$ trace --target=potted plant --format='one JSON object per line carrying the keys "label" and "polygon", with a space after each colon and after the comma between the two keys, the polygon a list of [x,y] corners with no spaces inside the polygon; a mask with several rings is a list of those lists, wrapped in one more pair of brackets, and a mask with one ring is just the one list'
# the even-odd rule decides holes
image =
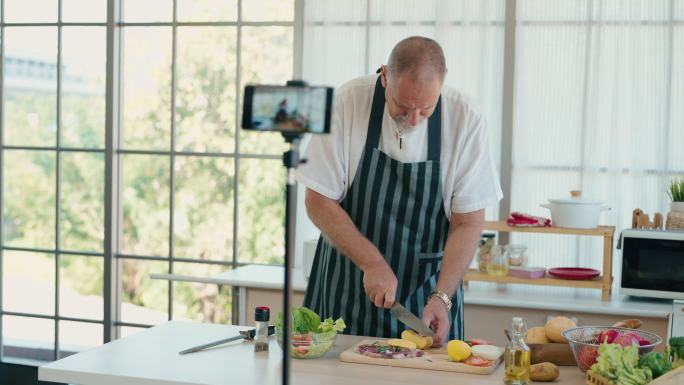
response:
{"label": "potted plant", "polygon": [[671,180],[667,193],[672,201],[671,206],[671,211],[680,212],[684,212],[684,178],[680,177],[676,177]]}

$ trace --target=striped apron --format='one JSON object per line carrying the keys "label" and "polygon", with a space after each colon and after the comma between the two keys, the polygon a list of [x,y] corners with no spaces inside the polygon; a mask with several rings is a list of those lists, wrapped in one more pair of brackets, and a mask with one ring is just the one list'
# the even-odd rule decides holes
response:
{"label": "striped apron", "polygon": [[[384,89],[378,76],[373,98],[366,142],[356,175],[341,205],[360,231],[377,247],[397,276],[398,282],[396,300],[420,318],[428,296],[434,290],[441,265],[449,224],[444,208],[440,176],[441,96],[434,112],[428,120],[428,160],[424,162],[408,163],[399,162],[378,150],[385,104]],[[340,253],[325,237],[320,236],[303,304],[318,313],[322,319],[342,317],[347,325],[346,334],[382,337],[397,337],[406,327],[390,314],[389,310],[376,307],[365,294],[362,271],[348,258]],[[450,312],[451,326],[449,339],[463,339],[463,286],[461,281]]]}

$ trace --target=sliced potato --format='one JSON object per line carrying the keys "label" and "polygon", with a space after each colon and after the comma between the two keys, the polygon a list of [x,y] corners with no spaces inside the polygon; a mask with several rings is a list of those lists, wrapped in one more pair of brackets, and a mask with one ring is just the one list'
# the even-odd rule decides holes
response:
{"label": "sliced potato", "polygon": [[401,335],[401,339],[415,343],[417,349],[422,349],[429,348],[433,343],[432,337],[426,336],[422,336],[418,334],[412,330],[404,330]]}
{"label": "sliced potato", "polygon": [[416,349],[417,347],[415,342],[410,341],[403,339],[390,339],[386,341],[388,345],[393,346],[410,349]]}

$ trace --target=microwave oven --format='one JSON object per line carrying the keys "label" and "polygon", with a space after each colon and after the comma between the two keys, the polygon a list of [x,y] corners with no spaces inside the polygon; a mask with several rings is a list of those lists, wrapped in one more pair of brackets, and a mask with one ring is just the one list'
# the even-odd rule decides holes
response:
{"label": "microwave oven", "polygon": [[684,299],[684,231],[669,231],[638,229],[630,229],[622,231],[621,256],[619,263],[619,293],[633,296],[672,299]]}

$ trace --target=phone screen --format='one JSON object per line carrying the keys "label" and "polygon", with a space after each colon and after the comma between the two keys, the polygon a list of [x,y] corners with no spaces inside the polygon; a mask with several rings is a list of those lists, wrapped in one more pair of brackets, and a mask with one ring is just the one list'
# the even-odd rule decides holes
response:
{"label": "phone screen", "polygon": [[246,86],[243,113],[243,128],[256,130],[309,133],[326,133],[330,131],[330,119],[332,100],[332,88],[328,87],[271,86]]}

